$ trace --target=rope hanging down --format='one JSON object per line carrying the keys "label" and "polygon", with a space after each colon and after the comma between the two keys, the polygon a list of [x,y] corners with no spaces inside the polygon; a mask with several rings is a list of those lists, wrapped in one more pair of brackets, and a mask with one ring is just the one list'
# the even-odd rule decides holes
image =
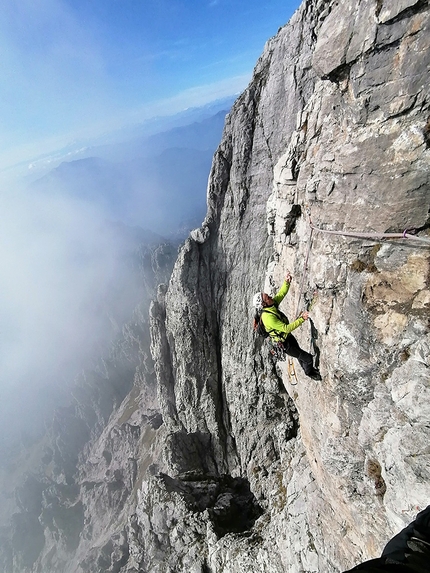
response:
{"label": "rope hanging down", "polygon": [[312,244],[313,234],[314,229],[311,226],[311,231],[310,233],[308,247],[301,281],[299,290],[299,294],[296,308],[295,317],[297,317],[300,309],[300,304],[303,292],[304,283],[306,274],[308,269],[308,265],[311,248]]}
{"label": "rope hanging down", "polygon": [[[296,308],[295,317],[297,317],[300,309],[300,304],[303,292],[303,288],[307,270],[312,243],[313,233],[313,229],[311,228],[307,252],[299,290],[299,294]],[[289,356],[288,361],[288,372],[289,380],[291,385],[297,385],[298,379],[295,370],[293,358]]]}

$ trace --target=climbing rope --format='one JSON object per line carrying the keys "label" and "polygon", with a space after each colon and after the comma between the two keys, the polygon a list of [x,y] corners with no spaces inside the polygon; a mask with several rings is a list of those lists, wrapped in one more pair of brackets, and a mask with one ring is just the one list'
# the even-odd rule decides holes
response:
{"label": "climbing rope", "polygon": [[406,239],[423,242],[430,245],[430,239],[424,237],[420,237],[409,233],[407,228],[403,233],[365,233],[353,231],[350,232],[346,231],[338,231],[323,229],[316,227],[309,216],[311,231],[315,230],[315,231],[323,233],[341,236],[363,239]]}
{"label": "climbing rope", "polygon": [[297,317],[300,309],[300,305],[301,299],[303,293],[303,289],[306,273],[308,269],[308,265],[311,248],[312,244],[313,234],[314,229],[312,227],[310,235],[307,252],[303,272],[299,290],[299,294],[296,309],[295,316]]}

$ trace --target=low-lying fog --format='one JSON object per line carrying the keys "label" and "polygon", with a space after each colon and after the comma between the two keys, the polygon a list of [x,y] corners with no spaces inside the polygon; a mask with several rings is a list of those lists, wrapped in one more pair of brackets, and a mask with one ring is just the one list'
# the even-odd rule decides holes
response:
{"label": "low-lying fog", "polygon": [[169,239],[178,242],[185,237],[188,231],[202,222],[206,207],[206,186],[213,154],[220,139],[225,112],[213,118],[130,144],[128,153],[125,146],[109,146],[100,151],[101,158],[96,155],[71,162],[64,162],[31,183],[5,186],[1,189],[0,204],[3,220],[0,230],[0,289],[1,344],[0,349],[0,451],[7,452],[18,437],[41,431],[45,414],[51,412],[56,404],[67,399],[69,387],[77,373],[105,351],[107,343],[118,333],[142,295],[141,279],[136,271],[135,253],[140,242]]}

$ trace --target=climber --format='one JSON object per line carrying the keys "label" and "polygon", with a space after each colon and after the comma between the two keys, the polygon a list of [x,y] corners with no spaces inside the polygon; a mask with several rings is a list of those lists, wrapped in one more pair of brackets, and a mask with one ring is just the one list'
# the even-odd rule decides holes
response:
{"label": "climber", "polygon": [[261,292],[255,294],[253,298],[253,305],[258,313],[261,313],[261,321],[266,331],[275,345],[281,344],[284,350],[288,355],[298,359],[299,363],[307,376],[315,380],[322,380],[321,375],[317,368],[314,367],[312,355],[301,349],[296,339],[291,333],[295,329],[302,325],[309,317],[309,313],[305,310],[294,322],[289,323],[288,318],[277,308],[288,292],[292,278],[289,272],[286,275],[285,280],[278,293],[272,298],[267,293]]}

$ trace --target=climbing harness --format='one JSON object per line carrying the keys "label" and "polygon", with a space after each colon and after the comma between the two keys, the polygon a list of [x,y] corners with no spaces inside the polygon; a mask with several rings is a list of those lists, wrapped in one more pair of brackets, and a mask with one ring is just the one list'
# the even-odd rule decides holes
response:
{"label": "climbing harness", "polygon": [[282,342],[278,342],[276,343],[272,343],[272,345],[269,351],[270,355],[275,359],[278,361],[284,361],[286,356],[286,352]]}

